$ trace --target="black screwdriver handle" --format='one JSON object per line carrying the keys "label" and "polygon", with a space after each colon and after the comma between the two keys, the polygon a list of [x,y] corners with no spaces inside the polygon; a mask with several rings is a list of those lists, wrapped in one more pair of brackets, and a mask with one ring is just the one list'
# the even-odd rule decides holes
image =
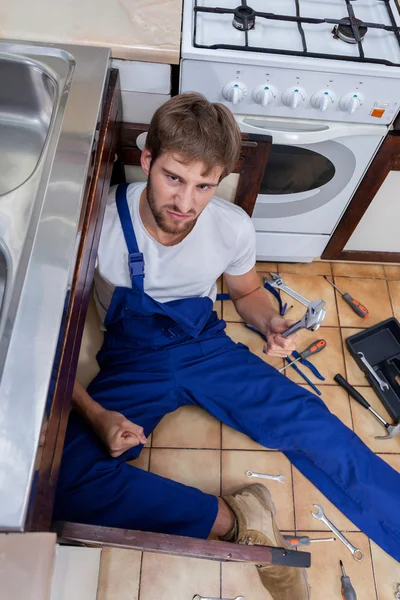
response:
{"label": "black screwdriver handle", "polygon": [[348,304],[357,315],[363,318],[369,317],[369,313],[368,309],[357,300],[352,297],[349,293],[344,293],[342,297],[343,297],[344,301]]}
{"label": "black screwdriver handle", "polygon": [[335,381],[348,392],[350,396],[365,408],[370,410],[370,405],[364,397],[341,375],[337,374],[334,378]]}

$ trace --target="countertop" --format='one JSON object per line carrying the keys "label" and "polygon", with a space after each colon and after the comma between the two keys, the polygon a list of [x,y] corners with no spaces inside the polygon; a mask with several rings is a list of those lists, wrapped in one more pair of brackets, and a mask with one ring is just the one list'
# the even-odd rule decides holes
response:
{"label": "countertop", "polygon": [[0,5],[0,38],[57,43],[79,44],[109,47],[114,58],[171,64],[179,64],[182,8],[182,0],[40,0],[28,3],[24,0],[13,0]]}

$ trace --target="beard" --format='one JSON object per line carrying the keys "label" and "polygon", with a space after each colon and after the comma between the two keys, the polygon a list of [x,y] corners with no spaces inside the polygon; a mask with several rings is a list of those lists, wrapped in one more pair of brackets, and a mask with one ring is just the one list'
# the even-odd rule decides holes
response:
{"label": "beard", "polygon": [[194,226],[198,217],[194,211],[189,211],[189,214],[193,214],[194,218],[183,222],[174,222],[170,216],[165,212],[168,210],[178,214],[182,214],[178,207],[173,204],[165,204],[159,209],[157,209],[156,203],[153,192],[151,182],[151,176],[149,173],[146,192],[148,204],[157,225],[164,233],[171,234],[181,234],[188,233]]}

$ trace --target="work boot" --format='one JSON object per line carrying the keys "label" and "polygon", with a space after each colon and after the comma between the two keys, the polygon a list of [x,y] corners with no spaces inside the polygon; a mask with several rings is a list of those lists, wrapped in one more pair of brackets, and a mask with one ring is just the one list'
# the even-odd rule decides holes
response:
{"label": "work boot", "polygon": [[[290,548],[278,529],[275,518],[276,510],[269,491],[266,487],[260,484],[252,484],[228,496],[223,497],[237,517],[237,536],[235,541],[239,543]],[[305,569],[276,565],[257,565],[257,570],[263,585],[269,592],[274,600],[310,600],[310,589],[308,585]]]}

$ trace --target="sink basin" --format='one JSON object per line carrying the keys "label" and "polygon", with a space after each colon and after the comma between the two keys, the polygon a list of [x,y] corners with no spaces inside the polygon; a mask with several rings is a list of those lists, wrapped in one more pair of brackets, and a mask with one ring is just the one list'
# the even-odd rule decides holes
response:
{"label": "sink basin", "polygon": [[7,82],[7,85],[0,85],[0,195],[13,190],[27,180],[35,170],[44,147],[50,124],[56,97],[56,84],[52,77],[42,69],[28,61],[8,58],[0,58],[0,82]]}
{"label": "sink basin", "polygon": [[35,460],[53,367],[64,307],[71,287],[79,240],[78,230],[105,84],[110,66],[110,51],[106,48],[34,43],[0,40],[0,531],[23,531],[33,487]]}

